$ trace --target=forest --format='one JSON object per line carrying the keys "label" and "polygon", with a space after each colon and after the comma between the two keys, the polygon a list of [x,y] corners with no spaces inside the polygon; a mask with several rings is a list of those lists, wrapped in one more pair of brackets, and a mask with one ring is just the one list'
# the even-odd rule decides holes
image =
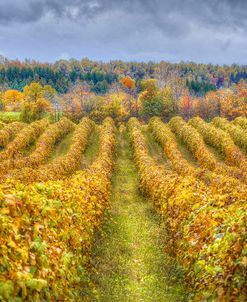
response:
{"label": "forest", "polygon": [[1,89],[14,89],[22,91],[24,87],[33,81],[37,81],[44,85],[50,85],[57,90],[60,94],[67,93],[74,84],[78,81],[84,81],[90,86],[90,90],[97,94],[103,94],[108,93],[112,84],[118,82],[120,77],[124,76],[128,76],[135,80],[138,89],[140,89],[140,83],[143,79],[154,78],[163,81],[175,75],[183,79],[187,88],[189,89],[190,93],[199,96],[203,96],[209,91],[221,88],[228,88],[235,84],[247,79],[247,66],[239,66],[235,64],[222,66],[209,64],[198,64],[191,62],[186,63],[182,62],[174,64],[163,61],[159,63],[150,62],[146,63],[115,61],[111,61],[107,63],[92,61],[86,58],[80,61],[75,59],[65,60],[60,60],[52,64],[48,63],[41,63],[28,59],[22,62],[18,60],[9,60],[0,55],[0,85]]}

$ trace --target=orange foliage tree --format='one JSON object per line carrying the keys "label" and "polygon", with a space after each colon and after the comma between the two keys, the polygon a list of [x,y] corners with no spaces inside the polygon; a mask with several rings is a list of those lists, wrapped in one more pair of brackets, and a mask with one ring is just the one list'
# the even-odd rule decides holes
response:
{"label": "orange foliage tree", "polygon": [[1,92],[0,90],[0,111],[3,111],[5,109],[4,98],[4,92]]}
{"label": "orange foliage tree", "polygon": [[21,104],[23,100],[23,93],[18,91],[19,90],[8,90],[3,93],[3,101],[5,105],[5,110],[8,111],[20,111],[21,107]]}
{"label": "orange foliage tree", "polygon": [[202,118],[207,120],[211,119],[215,116],[219,115],[220,113],[220,100],[218,92],[212,91],[208,92],[204,98],[193,98],[192,102],[193,114],[196,115],[200,116]]}
{"label": "orange foliage tree", "polygon": [[122,77],[120,81],[122,85],[125,89],[123,90],[129,94],[129,96],[127,101],[128,105],[128,109],[130,113],[131,116],[138,116],[138,101],[137,97],[135,80],[128,76]]}
{"label": "orange foliage tree", "polygon": [[195,105],[194,107],[196,108],[195,113],[205,119],[211,119],[215,116],[221,116],[225,117],[229,119],[233,119],[239,116],[247,116],[247,85],[243,83],[236,84],[232,89],[223,89],[215,91],[211,91],[206,94],[205,98],[201,99],[194,99]]}
{"label": "orange foliage tree", "polygon": [[95,107],[95,97],[94,93],[90,92],[90,86],[84,83],[78,83],[72,87],[69,92],[60,98],[60,104],[63,112],[68,116],[78,121],[79,120],[84,116],[91,113],[91,112]]}
{"label": "orange foliage tree", "polygon": [[184,95],[180,97],[178,104],[178,108],[180,115],[181,115],[185,118],[190,118],[192,116],[193,112],[193,108],[192,97],[188,95]]}
{"label": "orange foliage tree", "polygon": [[220,101],[221,103],[220,107],[221,109],[221,115],[229,119],[233,119],[239,116],[243,116],[246,117],[247,115],[247,85],[244,83],[240,83],[234,87],[232,91],[227,91],[227,93],[223,94],[223,96]]}
{"label": "orange foliage tree", "polygon": [[125,87],[130,91],[132,91],[135,87],[135,81],[131,78],[128,76],[123,77],[121,80],[120,80],[123,86]]}

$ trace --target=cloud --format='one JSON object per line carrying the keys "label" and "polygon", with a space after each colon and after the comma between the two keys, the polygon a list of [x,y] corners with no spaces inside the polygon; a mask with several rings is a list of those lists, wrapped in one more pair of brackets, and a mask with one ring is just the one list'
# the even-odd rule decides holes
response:
{"label": "cloud", "polygon": [[246,22],[247,1],[243,0],[188,0],[155,0],[151,1],[147,0],[73,0],[10,0],[8,1],[0,0],[0,23],[5,24],[34,22],[38,21],[47,14],[51,14],[56,18],[67,18],[75,21],[80,22],[80,18],[94,19],[100,14],[117,10],[120,10],[126,13],[138,16],[143,14],[148,17],[151,22],[160,26],[168,20],[183,18],[189,18],[195,22],[199,22],[206,25],[218,25],[242,27],[246,26]]}
{"label": "cloud", "polygon": [[3,52],[12,57],[33,57],[37,59],[53,61],[65,53],[79,58],[86,56],[95,59],[109,60],[114,58],[142,60],[153,60],[168,59],[173,61],[188,60],[207,62],[229,63],[233,62],[246,63],[246,56],[243,51],[247,46],[246,36],[247,32],[247,1],[243,0],[153,0],[59,0],[0,0],[0,41]]}

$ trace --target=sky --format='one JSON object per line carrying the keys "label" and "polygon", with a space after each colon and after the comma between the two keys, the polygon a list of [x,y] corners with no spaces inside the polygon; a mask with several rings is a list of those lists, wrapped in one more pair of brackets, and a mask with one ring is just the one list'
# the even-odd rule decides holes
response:
{"label": "sky", "polygon": [[107,61],[118,59],[129,61],[167,61],[171,62],[190,61],[201,63],[226,64],[247,64],[247,0],[100,0],[0,0],[0,55],[13,59],[17,58],[22,60],[28,58],[46,62],[53,62],[57,60],[74,58],[81,59],[87,57],[93,60]]}

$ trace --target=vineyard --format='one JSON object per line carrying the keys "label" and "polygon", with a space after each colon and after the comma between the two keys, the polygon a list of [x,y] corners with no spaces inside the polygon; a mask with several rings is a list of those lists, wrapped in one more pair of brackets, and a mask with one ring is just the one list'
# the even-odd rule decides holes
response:
{"label": "vineyard", "polygon": [[243,117],[231,121],[217,116],[209,123],[196,116],[187,122],[178,115],[165,124],[159,117],[151,118],[147,124],[133,117],[127,122],[117,126],[109,116],[99,125],[87,117],[82,118],[77,124],[64,117],[54,124],[45,118],[28,124],[21,122],[0,123],[0,301],[18,302],[25,301],[134,301],[165,301],[174,302],[191,301],[242,302],[247,301],[247,119]]}

